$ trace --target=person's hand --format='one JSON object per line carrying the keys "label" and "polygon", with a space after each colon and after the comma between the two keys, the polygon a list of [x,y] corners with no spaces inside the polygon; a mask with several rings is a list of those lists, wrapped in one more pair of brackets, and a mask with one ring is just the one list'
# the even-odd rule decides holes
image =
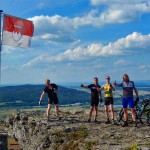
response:
{"label": "person's hand", "polygon": [[83,84],[81,84],[80,87],[83,87]]}
{"label": "person's hand", "polygon": [[100,97],[100,103],[104,102],[103,101],[102,97],[101,99]]}
{"label": "person's hand", "polygon": [[41,106],[41,101],[39,101],[39,106]]}
{"label": "person's hand", "polygon": [[137,97],[136,99],[137,103],[139,101],[139,97]]}
{"label": "person's hand", "polygon": [[138,101],[134,101],[134,106],[136,106]]}
{"label": "person's hand", "polygon": [[138,96],[134,102],[135,106],[136,106],[139,100],[139,98]]}
{"label": "person's hand", "polygon": [[109,92],[113,91],[112,90],[111,86],[109,89]]}
{"label": "person's hand", "polygon": [[116,79],[113,84],[115,87],[116,85]]}
{"label": "person's hand", "polygon": [[54,88],[51,89],[55,92],[56,92],[58,91]]}

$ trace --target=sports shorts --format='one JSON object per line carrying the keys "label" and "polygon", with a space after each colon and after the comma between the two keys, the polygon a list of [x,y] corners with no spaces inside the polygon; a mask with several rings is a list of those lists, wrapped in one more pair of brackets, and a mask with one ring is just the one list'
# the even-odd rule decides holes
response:
{"label": "sports shorts", "polygon": [[97,106],[98,106],[99,102],[99,99],[91,99],[91,103],[90,104],[92,107]]}
{"label": "sports shorts", "polygon": [[54,103],[55,105],[59,103],[58,98],[57,96],[53,97],[49,97],[48,100],[48,104],[50,104]]}
{"label": "sports shorts", "polygon": [[104,103],[105,105],[109,105],[112,104],[112,106],[114,102],[113,101],[113,97],[105,97],[105,102]]}
{"label": "sports shorts", "polygon": [[122,100],[122,104],[123,108],[127,108],[129,104],[130,109],[131,108],[134,108],[134,104],[133,97],[129,97],[127,98],[123,98]]}

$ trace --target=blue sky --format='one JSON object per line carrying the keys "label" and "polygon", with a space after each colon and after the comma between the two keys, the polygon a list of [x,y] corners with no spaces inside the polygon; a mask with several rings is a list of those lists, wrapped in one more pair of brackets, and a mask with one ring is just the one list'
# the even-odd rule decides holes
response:
{"label": "blue sky", "polygon": [[63,0],[59,1],[53,0],[25,0],[0,0],[0,8],[4,13],[33,21],[35,30],[30,47],[26,49],[17,47],[2,45],[1,61],[1,84],[35,84],[44,83],[44,80],[48,78],[53,82],[60,84],[60,83],[77,82],[91,82],[96,75],[100,81],[104,81],[106,75],[110,75],[112,83],[115,80],[120,81],[124,73],[128,74],[131,80],[150,80],[150,60],[149,62],[150,54],[150,0],[127,0],[123,1],[117,0]]}

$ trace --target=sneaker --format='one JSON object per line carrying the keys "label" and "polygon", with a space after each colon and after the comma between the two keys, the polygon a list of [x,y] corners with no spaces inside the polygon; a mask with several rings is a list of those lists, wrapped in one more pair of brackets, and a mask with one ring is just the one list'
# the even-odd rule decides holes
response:
{"label": "sneaker", "polygon": [[91,119],[88,119],[89,124],[91,121]]}
{"label": "sneaker", "polygon": [[111,123],[109,119],[104,123],[106,124],[110,124]]}
{"label": "sneaker", "polygon": [[137,121],[134,121],[134,127],[137,127]]}
{"label": "sneaker", "polygon": [[97,122],[97,119],[95,119],[94,122]]}
{"label": "sneaker", "polygon": [[124,127],[128,126],[128,124],[126,120],[122,125],[122,127]]}

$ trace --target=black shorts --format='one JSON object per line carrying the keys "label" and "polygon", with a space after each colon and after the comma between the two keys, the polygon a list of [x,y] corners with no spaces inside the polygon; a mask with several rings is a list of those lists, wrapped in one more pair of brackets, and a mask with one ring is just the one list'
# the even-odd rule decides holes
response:
{"label": "black shorts", "polygon": [[99,99],[91,99],[91,103],[90,104],[92,107],[97,106],[98,106],[99,102]]}
{"label": "black shorts", "polygon": [[105,97],[105,105],[109,105],[112,104],[112,106],[114,102],[113,101],[113,97]]}
{"label": "black shorts", "polygon": [[57,96],[53,97],[49,97],[48,100],[48,104],[53,104],[51,103],[58,104],[59,103],[58,98]]}

